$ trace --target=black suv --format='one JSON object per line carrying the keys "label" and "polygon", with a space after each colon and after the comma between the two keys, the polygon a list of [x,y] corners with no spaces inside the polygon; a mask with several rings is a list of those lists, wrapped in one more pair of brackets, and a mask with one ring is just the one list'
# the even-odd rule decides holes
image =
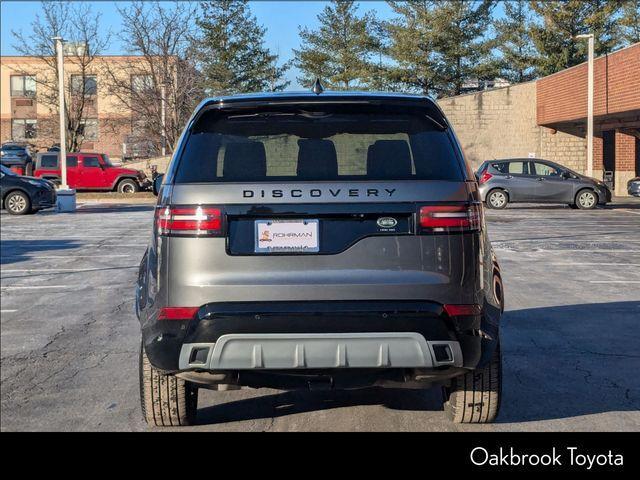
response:
{"label": "black suv", "polygon": [[0,147],[0,163],[10,169],[13,169],[17,173],[28,176],[32,175],[34,171],[33,159],[30,150],[29,145],[21,143],[7,142]]}
{"label": "black suv", "polygon": [[140,360],[141,403],[146,421],[156,425],[185,425],[195,420],[198,388],[272,387],[282,389],[357,388],[375,385],[415,388],[443,386],[447,410],[455,422],[493,422],[500,402],[501,366],[498,330],[503,301],[499,267],[488,240],[477,182],[443,113],[431,99],[417,96],[347,93],[260,94],[211,99],[200,104],[185,129],[159,191],[153,237],[140,265],[135,307],[143,330]]}

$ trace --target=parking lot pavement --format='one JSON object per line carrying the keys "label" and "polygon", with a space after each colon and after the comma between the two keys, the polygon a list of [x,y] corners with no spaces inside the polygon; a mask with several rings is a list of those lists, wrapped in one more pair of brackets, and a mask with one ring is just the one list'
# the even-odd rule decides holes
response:
{"label": "parking lot pavement", "polygon": [[[505,370],[503,404],[498,423],[488,426],[457,426],[448,422],[441,411],[439,390],[419,391],[372,389],[348,392],[280,392],[272,390],[247,390],[223,392],[200,391],[198,430],[640,430],[640,334],[637,327],[640,316],[640,207],[630,206],[589,211],[527,206],[487,212],[488,227],[502,267],[506,294],[506,312],[503,322],[502,339]],[[34,216],[14,217],[1,213],[1,334],[1,430],[145,430],[139,409],[137,364],[139,332],[133,309],[133,289],[137,267],[151,232],[152,207],[146,205],[86,206],[74,214],[41,213]]]}

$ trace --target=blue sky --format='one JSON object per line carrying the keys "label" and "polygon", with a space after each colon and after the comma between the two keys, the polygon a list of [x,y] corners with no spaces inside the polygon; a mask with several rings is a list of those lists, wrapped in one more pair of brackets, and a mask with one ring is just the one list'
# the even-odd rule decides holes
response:
{"label": "blue sky", "polygon": [[[299,45],[298,26],[306,26],[312,28],[318,25],[317,16],[328,2],[322,1],[271,1],[261,0],[251,2],[252,11],[260,23],[267,28],[266,41],[267,46],[273,51],[279,53],[283,61],[290,59],[292,54],[291,50]],[[16,53],[12,46],[14,42],[10,30],[19,30],[28,31],[31,23],[40,9],[40,2],[32,1],[17,1],[3,0],[0,4],[1,22],[1,40],[0,51],[2,55],[11,55]],[[114,32],[119,31],[120,21],[116,8],[116,3],[112,1],[89,2],[94,10],[102,13],[102,24]],[[385,1],[362,1],[360,5],[360,13],[371,10],[376,11],[378,17],[383,19],[392,17],[392,10]],[[122,53],[123,50],[117,39],[113,39],[110,49],[104,53],[115,54]],[[288,77],[291,81],[291,88],[299,88],[296,81],[297,72],[293,69],[288,72]]]}

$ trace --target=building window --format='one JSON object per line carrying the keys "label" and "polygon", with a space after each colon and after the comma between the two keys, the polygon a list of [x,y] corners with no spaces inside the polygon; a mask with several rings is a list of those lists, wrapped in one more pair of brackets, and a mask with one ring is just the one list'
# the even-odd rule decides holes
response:
{"label": "building window", "polygon": [[98,119],[86,119],[81,121],[78,130],[78,134],[83,136],[85,140],[94,141],[98,139]]}
{"label": "building window", "polygon": [[[84,76],[80,75],[71,75],[71,90],[73,94],[79,94],[92,95],[97,95],[97,79],[96,75],[88,75]],[[82,85],[84,80],[84,86]]]}
{"label": "building window", "polygon": [[10,76],[10,88],[12,97],[34,97],[36,93],[36,85],[35,76],[19,75],[21,76]]}
{"label": "building window", "polygon": [[153,80],[151,75],[131,75],[131,87],[133,92],[137,94],[142,94],[149,91],[153,90]]}
{"label": "building window", "polygon": [[11,123],[12,133],[12,139],[16,141],[21,141],[36,138],[37,134],[37,120],[33,119],[12,119]]}

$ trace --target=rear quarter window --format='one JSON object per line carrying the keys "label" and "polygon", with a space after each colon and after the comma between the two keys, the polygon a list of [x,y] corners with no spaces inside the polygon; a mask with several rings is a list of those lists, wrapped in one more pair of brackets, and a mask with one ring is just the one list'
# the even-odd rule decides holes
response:
{"label": "rear quarter window", "polygon": [[43,155],[41,158],[40,164],[41,168],[57,168],[58,164],[58,159],[57,155]]}
{"label": "rear quarter window", "polygon": [[175,183],[373,180],[464,180],[463,171],[449,133],[437,127],[423,115],[395,113],[346,113],[342,111],[327,110],[321,111],[298,110],[234,114],[209,113],[204,115],[188,136],[175,175]]}

